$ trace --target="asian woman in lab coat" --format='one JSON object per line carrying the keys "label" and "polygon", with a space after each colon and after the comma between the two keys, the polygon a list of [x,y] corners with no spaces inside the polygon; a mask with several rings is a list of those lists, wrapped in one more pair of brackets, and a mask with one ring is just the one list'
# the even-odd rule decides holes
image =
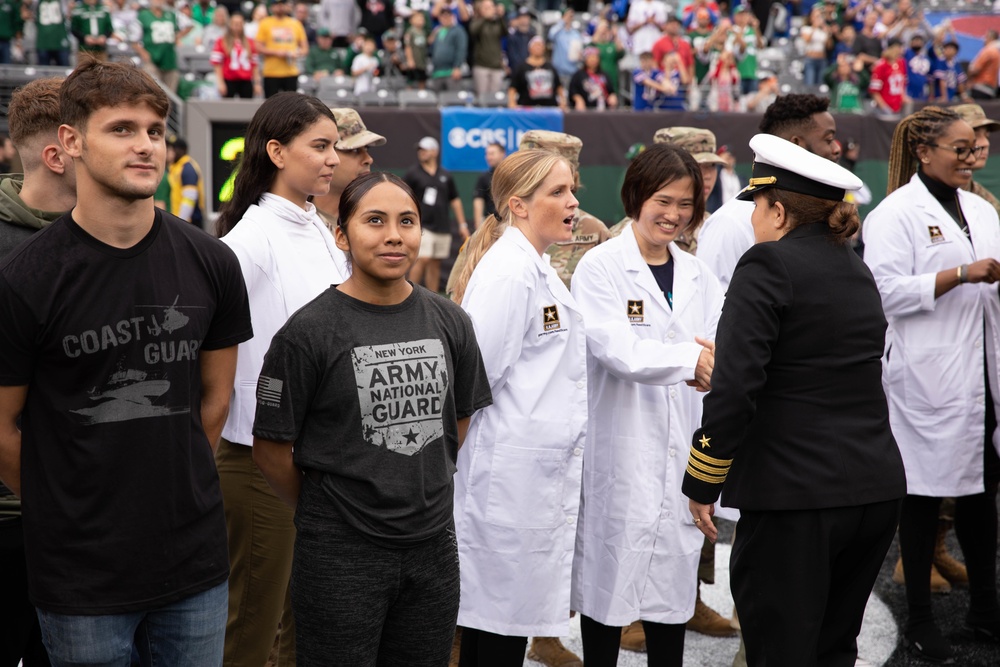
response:
{"label": "asian woman in lab coat", "polygon": [[999,398],[997,352],[1000,348],[1000,305],[996,283],[1000,276],[1000,221],[994,208],[983,199],[966,191],[978,153],[973,129],[951,110],[929,106],[903,120],[895,130],[890,159],[889,194],[864,222],[865,258],[877,282],[890,329],[885,376],[892,428],[904,461],[908,487],[899,527],[909,615],[904,638],[915,651],[932,660],[949,661],[954,653],[934,620],[928,579],[937,529],[938,508],[943,497],[956,497],[955,529],[969,573],[970,606],[965,622],[977,637],[992,641],[1000,639],[1000,614],[996,584],[997,528],[996,492],[1000,474],[995,428]]}
{"label": "asian woman in lab coat", "polygon": [[634,220],[619,236],[594,249],[580,261],[571,288],[587,322],[590,413],[584,457],[583,497],[574,564],[572,607],[580,613],[586,666],[613,667],[617,662],[622,628],[639,619],[643,621],[650,665],[682,665],[685,627],[695,608],[698,561],[704,538],[687,510],[687,499],[681,494],[688,444],[701,419],[701,391],[708,390],[714,357],[712,347],[724,296],[717,280],[703,262],[679,248],[674,241],[693,221],[703,219],[704,200],[700,165],[685,151],[671,144],[654,144],[630,164],[621,193],[627,214]]}
{"label": "asian woman in lab coat", "polygon": [[[497,167],[491,186],[498,213],[484,222],[483,238],[498,240],[468,256],[474,267],[461,303],[474,323],[495,404],[473,416],[465,444],[459,453],[455,487],[455,520],[459,551],[462,590],[458,622],[462,629],[461,666],[522,666],[528,636],[563,636],[568,634],[571,570],[579,501],[587,417],[586,341],[582,311],[543,254],[550,244],[570,240],[577,203],[572,169],[566,160],[547,151],[527,150],[510,155]],[[507,226],[499,236],[493,232],[500,225]]]}

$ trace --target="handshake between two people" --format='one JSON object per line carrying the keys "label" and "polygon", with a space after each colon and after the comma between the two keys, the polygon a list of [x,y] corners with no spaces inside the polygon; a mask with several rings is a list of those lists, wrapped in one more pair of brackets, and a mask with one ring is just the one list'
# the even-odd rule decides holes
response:
{"label": "handshake between two people", "polygon": [[714,367],[714,363],[715,343],[695,336],[695,342],[703,346],[695,370],[695,375],[694,379],[686,381],[687,385],[694,388],[700,392],[707,392],[711,390],[711,378]]}

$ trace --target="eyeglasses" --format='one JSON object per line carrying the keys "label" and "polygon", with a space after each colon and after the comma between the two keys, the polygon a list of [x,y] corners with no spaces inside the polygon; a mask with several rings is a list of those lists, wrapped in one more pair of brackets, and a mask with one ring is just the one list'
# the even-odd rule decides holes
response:
{"label": "eyeglasses", "polygon": [[935,148],[940,148],[954,152],[959,161],[966,161],[971,154],[977,159],[981,157],[988,148],[988,146],[964,147],[946,146],[930,143],[926,143],[927,146]]}

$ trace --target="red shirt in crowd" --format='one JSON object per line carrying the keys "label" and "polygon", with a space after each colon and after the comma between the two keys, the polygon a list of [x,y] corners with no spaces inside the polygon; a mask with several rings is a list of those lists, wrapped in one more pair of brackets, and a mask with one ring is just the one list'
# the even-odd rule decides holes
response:
{"label": "red shirt in crowd", "polygon": [[873,66],[869,89],[873,93],[879,93],[889,108],[894,112],[900,112],[907,84],[906,65],[904,60],[900,59],[891,63],[883,57]]}
{"label": "red shirt in crowd", "polygon": [[240,41],[234,41],[232,48],[227,55],[223,38],[219,38],[216,42],[210,57],[210,62],[214,65],[222,65],[223,80],[238,81],[251,81],[254,69],[257,65],[257,57],[256,48],[252,40],[248,40],[249,52],[245,49]]}
{"label": "red shirt in crowd", "polygon": [[694,65],[694,58],[692,49],[690,43],[683,37],[673,37],[666,35],[662,37],[653,45],[652,52],[656,68],[661,69],[664,56],[675,51],[677,52],[683,65],[686,70],[690,70]]}

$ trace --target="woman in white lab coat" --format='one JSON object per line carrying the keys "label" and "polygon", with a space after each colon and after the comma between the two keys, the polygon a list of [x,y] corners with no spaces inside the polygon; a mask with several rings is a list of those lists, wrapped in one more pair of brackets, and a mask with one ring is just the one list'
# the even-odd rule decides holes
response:
{"label": "woman in white lab coat", "polygon": [[587,412],[586,341],[582,311],[543,254],[551,243],[569,241],[577,205],[572,169],[566,160],[546,151],[528,150],[510,155],[497,167],[491,186],[498,213],[484,222],[483,239],[495,238],[494,226],[508,226],[483,255],[480,247],[468,257],[474,268],[462,301],[475,326],[495,404],[473,415],[465,445],[459,453],[455,487],[455,520],[459,551],[462,590],[458,624],[462,629],[461,664],[465,667],[522,665],[528,636],[562,636],[568,634],[571,569],[579,501]]}
{"label": "woman in white lab coat", "polygon": [[997,352],[1000,348],[1000,304],[996,283],[1000,276],[1000,222],[990,203],[962,189],[970,182],[977,153],[973,129],[952,111],[929,106],[903,120],[895,130],[890,161],[889,194],[864,222],[865,258],[878,284],[889,326],[885,377],[892,429],[904,461],[908,490],[900,520],[900,539],[909,611],[905,639],[919,654],[943,662],[953,655],[935,622],[931,606],[929,575],[941,498],[956,496],[955,528],[968,570],[971,603],[966,623],[979,638],[1000,640],[1000,613],[996,587],[997,513],[995,500],[1000,467],[996,451],[996,412],[999,404]]}
{"label": "woman in white lab coat", "polygon": [[622,627],[642,619],[650,665],[682,665],[685,627],[695,608],[698,563],[704,536],[693,523],[681,487],[689,442],[701,419],[701,396],[696,389],[708,390],[713,359],[711,348],[724,297],[717,281],[703,262],[678,248],[674,241],[693,220],[702,220],[705,208],[700,165],[685,151],[670,144],[655,144],[631,163],[621,192],[627,215],[634,220],[620,235],[585,255],[573,276],[572,291],[587,320],[589,399],[590,413],[584,459],[583,497],[574,564],[572,608],[581,613],[585,665],[589,667],[613,667],[617,662]]}

